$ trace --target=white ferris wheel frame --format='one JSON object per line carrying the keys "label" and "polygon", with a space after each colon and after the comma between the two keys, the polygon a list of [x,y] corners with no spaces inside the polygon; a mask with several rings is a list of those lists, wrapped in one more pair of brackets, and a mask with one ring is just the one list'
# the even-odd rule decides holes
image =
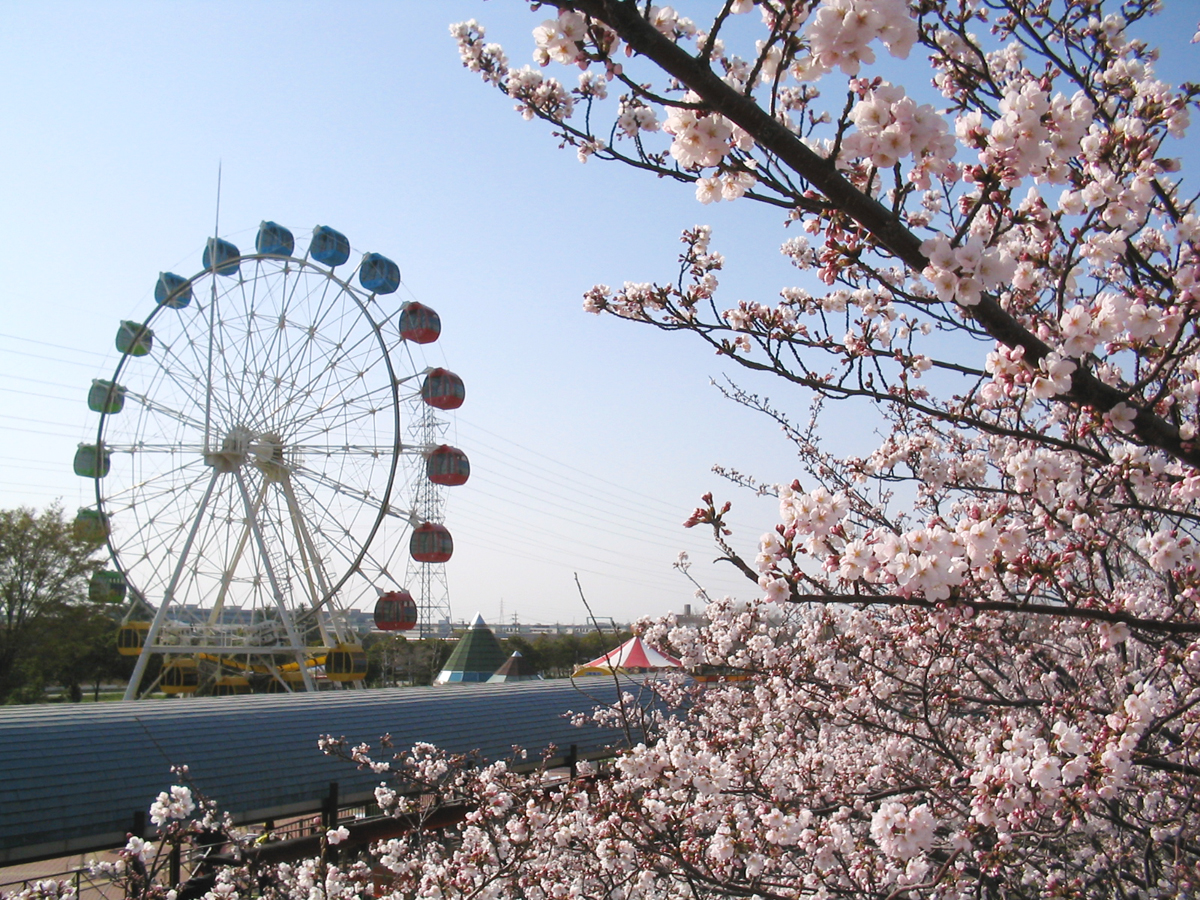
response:
{"label": "white ferris wheel frame", "polygon": [[[176,318],[190,311],[160,304],[141,324],[143,330],[169,323],[146,358],[124,353],[111,379],[114,385],[151,366],[125,393],[126,410],[101,413],[95,444],[113,459],[113,472],[95,476],[97,510],[112,522],[107,544],[114,563],[126,579],[132,599],[127,615],[158,602],[125,699],[133,699],[152,655],[198,654],[263,666],[276,678],[281,654],[295,660],[308,691],[314,688],[302,626],[311,618],[325,648],[348,638],[339,615],[349,583],[398,582],[404,563],[393,563],[393,549],[374,555],[370,550],[388,521],[407,527],[412,513],[393,507],[402,455],[423,455],[429,448],[404,445],[401,420],[402,391],[420,372],[398,377],[393,355],[402,343],[396,321],[401,305],[350,284],[357,267],[345,278],[305,257],[253,253],[240,255],[238,273],[230,278],[212,266],[189,279],[193,321],[207,317],[205,328]],[[222,622],[226,609],[243,609],[249,595],[258,596],[257,621]],[[202,361],[201,393],[175,365],[181,360]],[[310,431],[338,439],[321,446],[301,442],[299,422],[314,423]],[[206,622],[182,615],[204,595],[211,600]],[[240,387],[231,376],[229,353],[244,370]],[[174,508],[176,495],[196,499],[189,511]],[[312,320],[287,321],[297,307],[309,313]],[[338,368],[348,362],[363,367],[343,376]],[[284,352],[290,355],[282,375],[275,360]],[[243,349],[228,346],[230,337],[245,338]],[[323,346],[322,353],[299,351],[306,344]],[[294,368],[309,381],[289,383]],[[139,503],[159,506],[136,517]],[[360,380],[368,389],[344,397]],[[297,299],[304,282],[316,285]],[[327,328],[342,340],[326,341]]]}

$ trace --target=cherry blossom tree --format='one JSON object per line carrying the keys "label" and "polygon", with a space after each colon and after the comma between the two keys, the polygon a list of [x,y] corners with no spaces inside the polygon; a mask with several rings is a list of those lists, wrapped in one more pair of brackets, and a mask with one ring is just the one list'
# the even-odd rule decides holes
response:
{"label": "cherry blossom tree", "polygon": [[[783,406],[732,384],[728,394],[778,421],[798,456],[796,481],[773,487],[732,472],[732,479],[779,496],[780,521],[749,549],[724,524],[728,506],[707,497],[686,524],[711,528],[723,558],[755,582],[756,601],[711,600],[704,627],[649,620],[639,630],[693,666],[745,675],[715,683],[657,682],[654,705],[634,697],[578,718],[623,726],[630,740],[610,761],[556,781],[500,762],[481,767],[422,746],[388,760],[325,743],[381,775],[380,806],[406,816],[452,801],[465,817],[440,829],[416,828],[375,848],[389,896],[509,898],[874,898],[1177,897],[1200,893],[1200,514],[1200,333],[1200,220],[1177,158],[1200,87],[1172,87],[1155,77],[1156,52],[1137,37],[1158,4],[1149,0],[732,0],[704,5],[708,20],[633,0],[541,2],[531,65],[513,65],[475,21],[452,26],[464,64],[585,160],[615,161],[694,191],[698,202],[759,202],[779,209],[782,252],[797,274],[774,298],[719,300],[720,240],[704,225],[684,232],[677,274],[665,281],[588,289],[585,309],[692,335],[737,365],[797,387]],[[836,456],[821,445],[822,428],[843,408],[873,409],[882,438],[859,456]],[[282,878],[292,896],[351,896],[354,882],[315,875]],[[787,405],[797,398],[813,407],[800,421]],[[928,73],[899,84],[894,71]]]}
{"label": "cherry blossom tree", "polygon": [[[504,829],[472,845],[479,889],[495,896],[970,896],[1179,896],[1200,884],[1196,786],[1200,651],[1197,594],[1198,401],[1197,279],[1200,218],[1179,174],[1183,137],[1200,88],[1170,86],[1155,77],[1156,52],[1136,36],[1158,3],[1087,0],[726,0],[702,23],[650,3],[578,0],[542,5],[555,13],[534,30],[534,65],[513,66],[474,21],[452,27],[464,62],[585,159],[612,160],[692,187],[699,203],[757,201],[781,209],[781,251],[798,271],[776,296],[732,303],[718,298],[719,240],[706,226],[685,231],[678,275],[668,281],[589,289],[584,308],[695,336],[740,366],[779,377],[816,402],[807,421],[735,385],[729,394],[779,421],[799,454],[798,480],[776,487],[781,519],[752,552],[738,552],[711,497],[688,521],[712,527],[724,557],[760,585],[762,601],[709,603],[707,628],[643,625],[691,664],[738,666],[752,679],[694,690],[586,790],[528,799],[505,812]],[[878,447],[844,459],[822,449],[822,426],[843,404],[870,403],[883,424]],[[525,854],[528,869],[485,864],[482,852],[501,862]],[[932,75],[901,85],[888,76],[898,70]],[[422,868],[427,889],[441,876]]]}

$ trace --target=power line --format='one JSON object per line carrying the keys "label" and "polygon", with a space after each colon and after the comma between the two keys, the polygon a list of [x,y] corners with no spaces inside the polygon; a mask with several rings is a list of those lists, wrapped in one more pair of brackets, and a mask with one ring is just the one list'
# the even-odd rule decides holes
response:
{"label": "power line", "polygon": [[67,350],[74,353],[83,353],[104,358],[108,357],[109,354],[95,351],[33,339],[21,336],[4,333],[0,333],[0,338],[20,341],[26,343],[58,349]]}
{"label": "power line", "polygon": [[55,382],[31,378],[24,375],[16,375],[8,373],[0,372],[0,378],[10,379],[20,381],[31,384],[35,384],[63,388],[69,390],[78,390],[80,385],[76,384],[68,384],[60,382]]}
{"label": "power line", "polygon": [[60,395],[45,394],[31,391],[25,391],[17,389],[0,387],[0,392],[8,394],[14,394],[44,399],[48,399],[65,402],[74,403],[78,402],[79,397],[67,397]]}
{"label": "power line", "polygon": [[[574,477],[569,480],[544,468],[531,470],[521,465],[518,457],[484,444],[469,444],[466,448],[473,460],[478,455],[476,451],[480,446],[498,455],[506,472],[511,469],[533,475],[540,480],[536,485],[513,478],[514,482],[536,489],[542,487],[544,482],[554,482],[564,487],[574,495],[587,496],[605,503],[604,514],[611,514],[614,506],[629,510],[643,517],[649,513],[661,522],[670,523],[672,527],[682,526],[684,511],[674,503],[661,500],[624,486],[618,486],[620,490],[634,497],[637,501],[631,501],[595,485],[613,485],[611,481],[556,461],[544,454],[529,451],[555,464],[579,473],[583,478]],[[758,527],[745,522],[733,520],[735,527],[752,530]],[[649,509],[652,504],[662,511],[656,514]],[[478,468],[473,466],[473,478]],[[483,459],[491,458],[484,454]]]}

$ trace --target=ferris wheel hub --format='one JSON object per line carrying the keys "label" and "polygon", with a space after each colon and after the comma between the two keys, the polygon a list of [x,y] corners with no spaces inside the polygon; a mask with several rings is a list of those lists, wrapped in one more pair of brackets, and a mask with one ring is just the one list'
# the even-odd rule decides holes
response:
{"label": "ferris wheel hub", "polygon": [[272,432],[257,434],[245,425],[233,426],[221,441],[220,449],[203,453],[206,464],[223,474],[234,473],[250,460],[267,474],[277,474],[283,466],[283,444],[280,436]]}
{"label": "ferris wheel hub", "polygon": [[264,474],[269,480],[278,481],[287,473],[288,469],[284,459],[284,444],[282,439],[276,432],[264,432],[251,444],[250,449],[254,463]]}
{"label": "ferris wheel hub", "polygon": [[231,429],[222,440],[220,450],[204,452],[205,463],[223,474],[231,474],[250,461],[269,478],[277,481],[286,473],[287,467],[284,457],[285,446],[282,437],[277,433],[268,431],[258,434],[246,427],[238,425]]}

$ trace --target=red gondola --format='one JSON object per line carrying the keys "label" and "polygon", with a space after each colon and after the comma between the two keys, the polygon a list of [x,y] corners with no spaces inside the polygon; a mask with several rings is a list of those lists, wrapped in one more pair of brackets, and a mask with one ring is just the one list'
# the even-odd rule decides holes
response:
{"label": "red gondola", "polygon": [[448,370],[441,368],[436,368],[429,371],[422,384],[421,391],[422,398],[426,404],[435,408],[445,410],[451,410],[459,408],[465,400],[465,387],[461,378]]}
{"label": "red gondola", "polygon": [[453,552],[453,540],[448,529],[441,525],[427,522],[414,529],[410,541],[410,555],[416,561],[426,563],[441,563],[449,560]]}
{"label": "red gondola", "polygon": [[399,319],[399,328],[401,335],[404,340],[419,344],[424,344],[436,341],[440,335],[441,327],[440,318],[434,310],[422,304],[415,302],[410,302],[402,309]]}
{"label": "red gondola", "polygon": [[374,621],[377,629],[388,632],[412,630],[418,622],[418,610],[415,600],[407,590],[387,592],[378,598],[374,611]]}
{"label": "red gondola", "polygon": [[448,486],[455,486],[464,484],[468,480],[470,473],[470,463],[465,453],[459,449],[446,445],[441,445],[431,452],[426,461],[426,473],[429,480],[436,484]]}

